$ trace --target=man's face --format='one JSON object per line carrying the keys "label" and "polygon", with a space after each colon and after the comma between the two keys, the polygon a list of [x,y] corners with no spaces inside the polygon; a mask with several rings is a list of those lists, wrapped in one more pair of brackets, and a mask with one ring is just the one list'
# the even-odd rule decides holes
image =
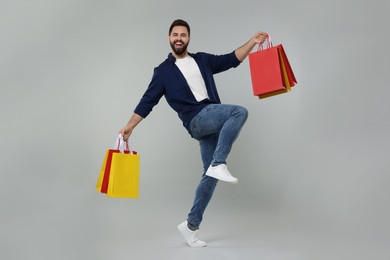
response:
{"label": "man's face", "polygon": [[172,30],[170,36],[169,34],[169,39],[170,45],[174,53],[175,55],[176,53],[177,58],[184,57],[187,55],[187,48],[189,44],[190,40],[190,37],[189,37],[187,28],[184,26],[174,26]]}

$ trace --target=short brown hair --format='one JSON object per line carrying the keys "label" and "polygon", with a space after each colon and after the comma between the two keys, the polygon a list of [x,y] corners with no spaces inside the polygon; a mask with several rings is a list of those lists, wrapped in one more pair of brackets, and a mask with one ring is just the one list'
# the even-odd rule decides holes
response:
{"label": "short brown hair", "polygon": [[186,27],[188,31],[188,35],[190,36],[190,28],[189,24],[185,21],[181,19],[178,19],[174,21],[173,22],[170,27],[169,30],[169,35],[171,34],[172,30],[175,26],[182,26]]}

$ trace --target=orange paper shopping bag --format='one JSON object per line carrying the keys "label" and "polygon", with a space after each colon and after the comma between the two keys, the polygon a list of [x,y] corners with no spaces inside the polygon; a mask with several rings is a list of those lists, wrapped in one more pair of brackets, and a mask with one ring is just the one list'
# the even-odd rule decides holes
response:
{"label": "orange paper shopping bag", "polygon": [[264,98],[284,93],[289,92],[291,89],[297,82],[283,47],[281,43],[273,48],[269,35],[266,40],[267,46],[265,50],[260,44],[257,51],[249,54],[249,59],[251,76],[253,91],[254,95],[260,98]]}

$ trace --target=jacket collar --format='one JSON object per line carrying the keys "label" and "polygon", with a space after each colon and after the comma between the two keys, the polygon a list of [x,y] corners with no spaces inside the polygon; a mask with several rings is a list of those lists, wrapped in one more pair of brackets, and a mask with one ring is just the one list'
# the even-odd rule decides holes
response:
{"label": "jacket collar", "polygon": [[[176,61],[176,58],[171,54],[173,53],[169,53],[168,56],[167,60],[173,63],[177,62]],[[194,58],[196,57],[196,54],[191,53],[187,53],[190,54],[188,55]]]}

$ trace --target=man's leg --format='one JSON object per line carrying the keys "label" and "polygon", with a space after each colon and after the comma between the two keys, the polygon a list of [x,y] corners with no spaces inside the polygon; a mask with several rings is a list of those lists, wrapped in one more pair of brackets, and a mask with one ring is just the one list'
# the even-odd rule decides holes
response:
{"label": "man's leg", "polygon": [[231,174],[228,169],[226,164],[226,160],[231,150],[233,143],[237,138],[242,127],[247,119],[248,113],[246,109],[242,107],[236,106],[226,106],[222,108],[222,113],[230,112],[229,116],[224,123],[220,131],[219,137],[218,144],[214,153],[212,165],[207,169],[206,175],[217,179],[231,183],[237,183],[238,179]]}
{"label": "man's leg", "polygon": [[204,173],[198,186],[195,193],[195,197],[192,208],[188,216],[188,222],[190,227],[195,230],[198,229],[203,217],[204,212],[213,194],[218,181],[217,179],[204,175],[212,161],[214,152],[217,145],[218,139],[218,135],[214,134],[205,137],[199,140],[200,147],[203,164]]}
{"label": "man's leg", "polygon": [[[238,136],[241,129],[247,118],[248,114],[246,109],[240,106],[215,104],[205,107],[191,122],[190,127],[192,136],[199,141],[200,145],[204,171],[202,178],[196,190],[194,202],[191,210],[186,221],[179,225],[179,229],[190,246],[206,246],[205,242],[198,240],[197,235],[197,230],[202,221],[204,212],[213,195],[216,186],[218,182],[218,178],[207,176],[206,173],[212,164],[220,164],[225,165],[227,157],[230,152],[232,145]],[[232,177],[229,172],[230,177]]]}
{"label": "man's leg", "polygon": [[206,107],[193,119],[190,125],[191,134],[199,141],[204,172],[201,180],[196,190],[193,206],[188,216],[189,225],[196,229],[198,228],[202,220],[203,214],[212,196],[219,179],[204,175],[212,164],[226,164],[226,160],[231,148],[248,116],[247,110],[243,107],[232,105],[213,104]]}
{"label": "man's leg", "polygon": [[223,163],[226,164],[226,160],[231,150],[232,146],[245,122],[248,116],[248,113],[246,109],[240,106],[220,104],[212,104],[204,108],[191,122],[190,126],[192,135],[195,139],[199,140],[206,136],[214,134],[218,134],[219,138],[214,152],[211,164],[219,164]]}
{"label": "man's leg", "polygon": [[[203,174],[202,178],[196,190],[193,205],[186,221],[180,224],[178,227],[183,236],[187,242],[189,246],[194,247],[202,247],[206,246],[206,242],[202,241],[198,239],[198,232],[199,226],[202,221],[204,212],[212,196],[218,181],[217,179],[207,176]],[[214,152],[217,144],[218,139],[218,135],[210,135],[199,140],[200,145],[204,171],[205,173],[209,166],[213,157]]]}

